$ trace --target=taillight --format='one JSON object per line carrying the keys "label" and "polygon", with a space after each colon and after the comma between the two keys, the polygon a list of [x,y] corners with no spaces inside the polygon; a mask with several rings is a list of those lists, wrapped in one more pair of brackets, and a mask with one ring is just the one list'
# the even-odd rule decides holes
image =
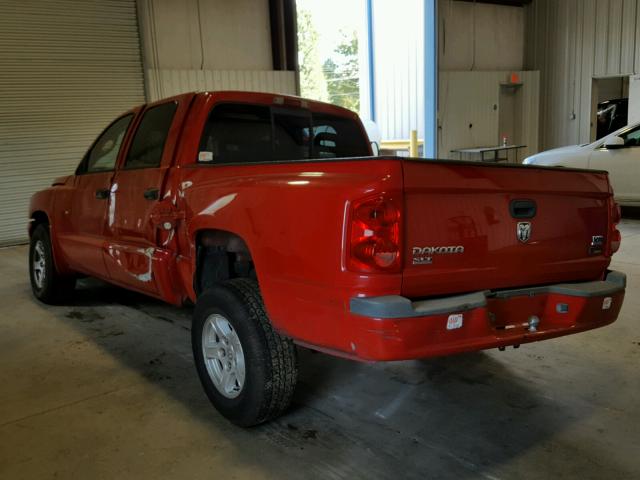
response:
{"label": "taillight", "polygon": [[351,270],[364,272],[391,271],[399,271],[401,267],[401,234],[400,230],[401,210],[400,196],[381,195],[352,203],[351,209],[347,268]]}
{"label": "taillight", "polygon": [[610,208],[610,212],[609,239],[609,255],[613,255],[619,249],[621,241],[621,235],[617,227],[617,226],[621,219],[621,210],[619,205],[611,198],[609,201]]}

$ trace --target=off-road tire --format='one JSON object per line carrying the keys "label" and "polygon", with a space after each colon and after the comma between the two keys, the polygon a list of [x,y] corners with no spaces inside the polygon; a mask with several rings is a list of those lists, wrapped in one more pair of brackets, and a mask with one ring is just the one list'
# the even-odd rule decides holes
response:
{"label": "off-road tire", "polygon": [[[290,405],[297,380],[298,369],[296,348],[292,341],[278,334],[273,328],[265,310],[257,282],[251,279],[239,278],[214,285],[201,294],[197,299],[192,324],[192,344],[195,363],[198,374],[207,396],[218,411],[233,423],[243,427],[254,426],[280,416]],[[237,334],[244,354],[245,380],[239,394],[234,398],[229,398],[221,393],[215,385],[207,370],[203,348],[203,333],[207,319],[216,314],[223,316],[231,325]]]}

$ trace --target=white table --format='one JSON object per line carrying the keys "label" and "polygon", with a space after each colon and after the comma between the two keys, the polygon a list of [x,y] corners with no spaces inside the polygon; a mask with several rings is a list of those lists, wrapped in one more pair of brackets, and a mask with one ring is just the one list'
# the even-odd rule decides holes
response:
{"label": "white table", "polygon": [[[511,149],[515,151],[516,163],[518,162],[518,150],[526,147],[526,145],[499,145],[501,146],[477,147],[467,148],[451,150],[451,153],[458,153],[461,161],[464,154],[480,155],[480,161],[501,161],[503,160],[508,161],[508,153]],[[485,158],[485,154],[489,152],[493,152],[493,156],[490,158]],[[506,153],[506,157],[502,158],[498,154],[504,150]]]}

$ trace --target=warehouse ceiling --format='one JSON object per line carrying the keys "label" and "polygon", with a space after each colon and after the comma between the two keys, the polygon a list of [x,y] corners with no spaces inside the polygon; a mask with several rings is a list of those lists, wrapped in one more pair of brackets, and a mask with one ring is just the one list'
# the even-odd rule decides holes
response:
{"label": "warehouse ceiling", "polygon": [[516,6],[521,7],[532,2],[532,0],[455,0],[458,1],[462,1],[470,3],[477,3],[492,4],[508,6]]}

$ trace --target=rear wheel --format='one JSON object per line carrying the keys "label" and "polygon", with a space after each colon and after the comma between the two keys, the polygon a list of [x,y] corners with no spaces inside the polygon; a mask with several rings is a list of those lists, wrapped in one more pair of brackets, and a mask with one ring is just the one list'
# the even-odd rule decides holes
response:
{"label": "rear wheel", "polygon": [[259,424],[281,415],[290,404],[297,379],[297,356],[293,342],[275,332],[266,314],[257,283],[249,279],[235,279],[210,287],[199,297],[195,309],[192,328],[192,345],[197,371],[207,396],[219,412],[235,424],[246,427]]}
{"label": "rear wheel", "polygon": [[53,260],[53,256],[48,226],[44,224],[36,226],[31,237],[29,253],[29,266],[31,286],[34,296],[45,303],[54,304],[68,298],[75,286],[75,278],[62,276],[57,271]]}

